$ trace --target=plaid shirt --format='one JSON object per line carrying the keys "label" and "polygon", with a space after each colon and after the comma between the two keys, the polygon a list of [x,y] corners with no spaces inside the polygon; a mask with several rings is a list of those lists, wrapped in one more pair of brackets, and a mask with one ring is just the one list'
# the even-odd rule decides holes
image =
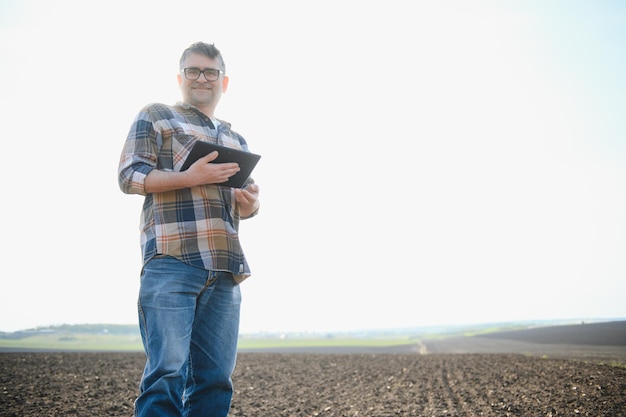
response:
{"label": "plaid shirt", "polygon": [[239,283],[251,274],[239,241],[238,232],[240,216],[232,188],[213,185],[206,185],[160,193],[146,193],[144,186],[146,176],[154,169],[165,171],[179,171],[196,140],[201,140],[248,151],[246,140],[230,128],[231,124],[221,121],[215,127],[210,119],[196,108],[184,103],[178,103],[174,106],[151,104],[140,111],[132,125],[121,154],[118,171],[119,186],[124,193],[145,195],[140,221],[141,233],[141,245],[144,264],[157,254],[171,256],[191,265],[208,270],[230,271]]}

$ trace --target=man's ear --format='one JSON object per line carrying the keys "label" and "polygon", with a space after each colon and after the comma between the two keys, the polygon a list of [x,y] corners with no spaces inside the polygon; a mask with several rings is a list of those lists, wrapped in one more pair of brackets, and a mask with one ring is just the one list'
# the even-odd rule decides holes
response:
{"label": "man's ear", "polygon": [[[226,92],[227,90],[228,85],[229,81],[229,77],[228,76],[224,76],[222,82],[222,92]],[[180,78],[180,75],[179,76]]]}
{"label": "man's ear", "polygon": [[181,73],[177,74],[177,79],[179,87],[181,86],[183,81],[182,79],[182,75],[180,74]]}

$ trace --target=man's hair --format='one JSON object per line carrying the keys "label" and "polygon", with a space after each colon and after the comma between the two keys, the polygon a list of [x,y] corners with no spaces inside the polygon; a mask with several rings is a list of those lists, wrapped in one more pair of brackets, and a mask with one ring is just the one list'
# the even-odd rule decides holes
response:
{"label": "man's hair", "polygon": [[202,55],[215,60],[219,61],[221,67],[220,69],[225,72],[225,64],[222,56],[220,51],[212,44],[208,44],[204,42],[196,42],[191,45],[186,49],[182,53],[179,64],[180,70],[182,70],[184,65],[185,61],[190,54],[197,54]]}

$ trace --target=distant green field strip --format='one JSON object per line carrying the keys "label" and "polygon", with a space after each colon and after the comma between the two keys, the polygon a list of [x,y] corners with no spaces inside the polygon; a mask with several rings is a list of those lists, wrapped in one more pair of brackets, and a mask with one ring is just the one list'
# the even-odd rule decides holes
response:
{"label": "distant green field strip", "polygon": [[486,334],[495,333],[503,331],[507,331],[522,330],[527,328],[526,326],[521,325],[517,326],[496,326],[483,328],[474,330],[470,330],[463,332],[464,337],[469,337]]}
{"label": "distant green field strip", "polygon": [[[45,335],[36,335],[15,339],[0,339],[0,348],[23,349],[79,350],[143,351],[140,336],[120,335],[107,335],[84,333],[75,333],[70,335],[49,334]],[[418,339],[400,338],[391,339],[376,338],[289,338],[270,337],[266,338],[240,338],[239,343],[239,349],[250,349],[318,347],[380,347],[397,346],[417,343]]]}
{"label": "distant green field strip", "polygon": [[254,338],[243,338],[239,340],[239,349],[246,349],[282,348],[319,347],[380,347],[399,346],[409,344],[414,344],[418,342],[416,339],[408,339],[404,338],[398,339],[378,339],[356,338],[348,338],[344,339],[340,338],[287,338],[283,339],[277,338],[258,339]]}
{"label": "distant green field strip", "polygon": [[141,338],[134,336],[79,334],[72,334],[71,336],[51,335],[37,335],[16,339],[4,339],[0,340],[0,348],[27,349],[75,350],[104,350],[131,351],[142,350]]}

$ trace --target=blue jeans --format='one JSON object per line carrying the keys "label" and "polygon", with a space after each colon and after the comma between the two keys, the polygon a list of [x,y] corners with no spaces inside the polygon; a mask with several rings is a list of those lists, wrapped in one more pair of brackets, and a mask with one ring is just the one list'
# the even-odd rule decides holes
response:
{"label": "blue jeans", "polygon": [[241,296],[239,287],[234,281],[230,273],[218,271],[208,271],[190,266],[172,257],[158,257],[149,261],[142,270],[138,305],[140,330],[147,358],[140,386],[140,393],[135,402],[135,416],[140,417],[182,416],[187,417],[226,417],[229,410],[233,391],[231,378],[236,362]]}

